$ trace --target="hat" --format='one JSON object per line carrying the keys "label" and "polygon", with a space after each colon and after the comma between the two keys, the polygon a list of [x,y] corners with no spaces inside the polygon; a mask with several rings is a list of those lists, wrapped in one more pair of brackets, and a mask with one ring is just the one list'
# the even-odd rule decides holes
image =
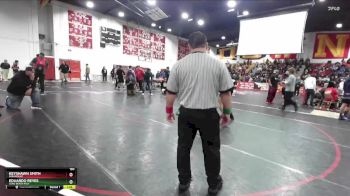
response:
{"label": "hat", "polygon": [[26,66],[25,71],[33,71],[33,68],[31,67],[27,67]]}

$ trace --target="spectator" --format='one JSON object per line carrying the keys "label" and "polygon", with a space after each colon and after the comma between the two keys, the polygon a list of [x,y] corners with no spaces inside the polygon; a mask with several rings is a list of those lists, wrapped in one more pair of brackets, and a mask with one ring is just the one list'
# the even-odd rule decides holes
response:
{"label": "spectator", "polygon": [[67,82],[68,74],[70,70],[70,69],[69,65],[65,62],[61,62],[63,63],[59,66],[60,76],[62,81],[62,85],[64,82]]}
{"label": "spectator", "polygon": [[102,75],[102,81],[105,82],[107,81],[107,72],[108,74],[106,67],[105,69],[105,65],[101,71]]}
{"label": "spectator", "polygon": [[316,89],[316,78],[311,75],[308,75],[304,82],[304,86],[306,91],[306,97],[304,101],[304,104],[302,104],[308,106],[308,101],[310,98],[310,106],[313,106],[313,101]]}
{"label": "spectator", "polygon": [[1,66],[2,74],[2,80],[4,81],[8,81],[8,76],[10,67],[11,67],[7,60],[5,59],[3,63],[1,63],[0,68]]}
{"label": "spectator", "polygon": [[19,70],[19,66],[18,65],[19,61],[17,60],[15,60],[12,66],[13,74],[15,75]]}

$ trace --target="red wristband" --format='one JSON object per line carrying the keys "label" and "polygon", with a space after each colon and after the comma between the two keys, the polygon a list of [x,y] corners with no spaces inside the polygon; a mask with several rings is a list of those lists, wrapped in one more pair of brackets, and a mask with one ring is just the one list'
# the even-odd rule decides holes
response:
{"label": "red wristband", "polygon": [[173,107],[172,106],[168,107],[167,105],[166,110],[167,115],[168,114],[172,114],[173,112]]}

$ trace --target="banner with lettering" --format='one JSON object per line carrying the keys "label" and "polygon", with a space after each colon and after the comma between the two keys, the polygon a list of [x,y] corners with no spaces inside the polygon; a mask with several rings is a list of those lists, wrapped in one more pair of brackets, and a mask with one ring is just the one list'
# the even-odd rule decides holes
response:
{"label": "banner with lettering", "polygon": [[313,54],[313,58],[316,59],[339,59],[348,58],[350,43],[350,33],[317,33],[316,35]]}
{"label": "banner with lettering", "polygon": [[295,59],[297,58],[297,54],[272,54],[269,56],[273,59]]}
{"label": "banner with lettering", "polygon": [[92,16],[81,12],[76,11],[68,10],[68,14],[69,32],[69,46],[84,48],[92,49]]}

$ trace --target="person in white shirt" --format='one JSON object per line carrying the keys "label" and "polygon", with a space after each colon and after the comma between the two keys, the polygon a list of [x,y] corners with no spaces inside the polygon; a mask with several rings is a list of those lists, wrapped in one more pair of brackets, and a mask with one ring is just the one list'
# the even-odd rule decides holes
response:
{"label": "person in white shirt", "polygon": [[313,101],[316,89],[316,78],[310,75],[309,74],[307,78],[306,78],[304,82],[304,86],[306,91],[306,97],[303,105],[308,105],[308,101],[310,98],[310,106],[313,106]]}

